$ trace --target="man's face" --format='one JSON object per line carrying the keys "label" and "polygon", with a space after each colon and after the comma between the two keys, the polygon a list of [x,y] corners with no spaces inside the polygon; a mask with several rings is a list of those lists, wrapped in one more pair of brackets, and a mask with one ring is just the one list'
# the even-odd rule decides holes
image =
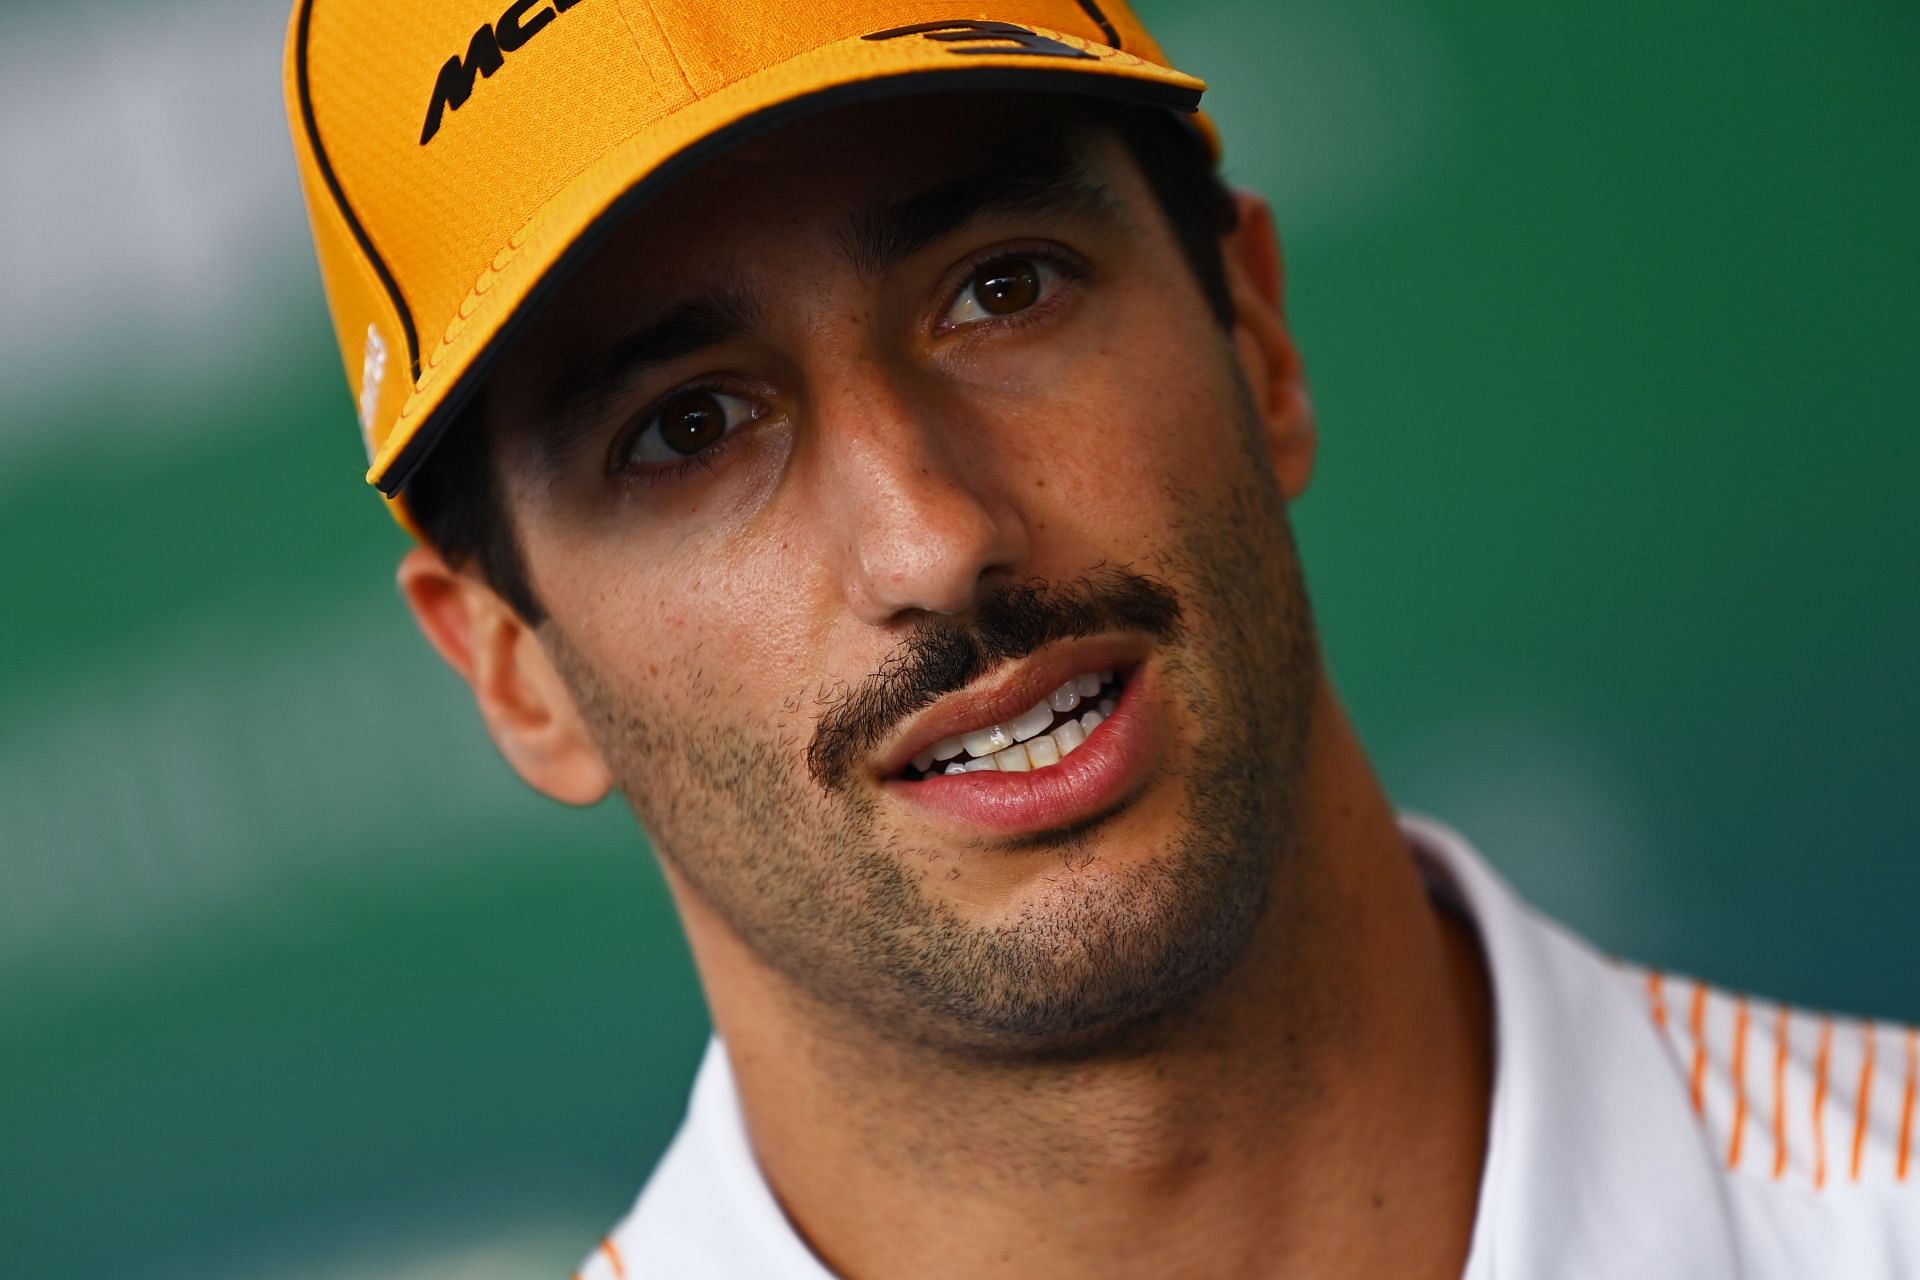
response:
{"label": "man's face", "polygon": [[[889,1036],[982,1054],[1086,1048],[1179,1006],[1232,966],[1285,865],[1318,663],[1269,440],[1235,335],[1218,322],[1123,143],[1045,101],[949,97],[894,102],[797,125],[725,156],[640,212],[579,272],[489,387],[489,420],[508,505],[536,593],[549,614],[538,635],[582,713],[595,747],[681,883],[795,991]],[[1047,722],[1019,755],[986,755]]]}

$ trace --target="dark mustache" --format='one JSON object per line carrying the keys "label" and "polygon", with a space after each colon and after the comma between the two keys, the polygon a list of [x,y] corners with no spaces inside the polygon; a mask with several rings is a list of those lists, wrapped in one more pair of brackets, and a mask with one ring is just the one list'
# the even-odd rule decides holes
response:
{"label": "dark mustache", "polygon": [[1133,630],[1163,641],[1175,640],[1183,630],[1179,599],[1164,582],[1120,567],[1105,567],[1066,584],[1037,579],[985,589],[969,624],[932,620],[912,632],[876,672],[828,700],[806,754],[807,769],[817,783],[830,791],[843,787],[859,761],[905,719],[1008,662],[1022,658],[1055,641]]}

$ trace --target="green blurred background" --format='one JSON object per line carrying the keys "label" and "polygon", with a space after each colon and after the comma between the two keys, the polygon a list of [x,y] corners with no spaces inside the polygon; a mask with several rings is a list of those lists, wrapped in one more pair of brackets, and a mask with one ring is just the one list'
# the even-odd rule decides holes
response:
{"label": "green blurred background", "polygon": [[[310,256],[279,101],[281,4],[185,0],[31,6],[0,5],[0,255],[0,565],[0,1275],[315,1279],[564,1275],[624,1208],[673,1128],[705,1029],[696,986],[656,873],[623,811],[564,812],[528,794],[492,755],[464,692],[419,641],[390,584],[401,541],[360,481],[360,448]],[[1920,9],[1905,1],[1621,3],[1579,14],[1516,0],[1158,0],[1141,4],[1178,62],[1211,79],[1235,177],[1275,198],[1290,255],[1290,304],[1324,424],[1323,466],[1297,517],[1336,673],[1398,799],[1463,828],[1531,898],[1614,951],[1807,1003],[1920,1019],[1920,860],[1915,857],[1920,444]]]}

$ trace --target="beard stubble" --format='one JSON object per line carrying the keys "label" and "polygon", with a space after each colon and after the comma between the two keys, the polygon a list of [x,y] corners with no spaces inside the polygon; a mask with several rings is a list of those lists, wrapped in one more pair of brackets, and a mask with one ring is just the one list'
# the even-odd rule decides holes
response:
{"label": "beard stubble", "polygon": [[[914,662],[910,645],[855,688],[795,695],[789,709],[816,708],[811,741],[722,712],[719,688],[696,666],[668,670],[681,686],[678,708],[607,678],[549,622],[541,633],[618,785],[660,854],[762,963],[818,1008],[896,1044],[974,1058],[1087,1057],[1137,1044],[1219,982],[1246,952],[1297,840],[1319,650],[1284,503],[1250,421],[1236,434],[1249,463],[1220,496],[1168,490],[1169,511],[1183,512],[1162,555],[1140,557],[1153,576],[1106,568],[1072,584],[1022,583],[1018,627],[935,627],[950,640],[946,662]],[[1166,692],[1199,732],[1151,784],[1180,789],[1182,817],[1164,848],[1132,866],[1102,866],[1101,836],[1126,810],[1045,839],[1061,860],[1049,886],[1009,919],[977,924],[925,889],[959,851],[911,846],[885,829],[877,792],[822,765],[835,741],[865,745],[944,691],[1059,634],[1080,634],[1143,584],[1170,594],[1177,619],[1155,651]],[[971,641],[975,663],[954,658]]]}

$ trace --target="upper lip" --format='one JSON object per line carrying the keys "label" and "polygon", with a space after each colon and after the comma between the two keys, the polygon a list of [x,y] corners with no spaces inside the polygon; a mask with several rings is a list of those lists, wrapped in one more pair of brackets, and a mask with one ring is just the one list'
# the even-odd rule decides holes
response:
{"label": "upper lip", "polygon": [[1034,706],[1075,675],[1132,667],[1144,658],[1148,642],[1140,636],[1113,636],[1059,642],[1011,664],[942,699],[908,720],[879,755],[877,768],[882,779],[900,774],[916,756],[940,742],[993,724],[1004,723]]}

